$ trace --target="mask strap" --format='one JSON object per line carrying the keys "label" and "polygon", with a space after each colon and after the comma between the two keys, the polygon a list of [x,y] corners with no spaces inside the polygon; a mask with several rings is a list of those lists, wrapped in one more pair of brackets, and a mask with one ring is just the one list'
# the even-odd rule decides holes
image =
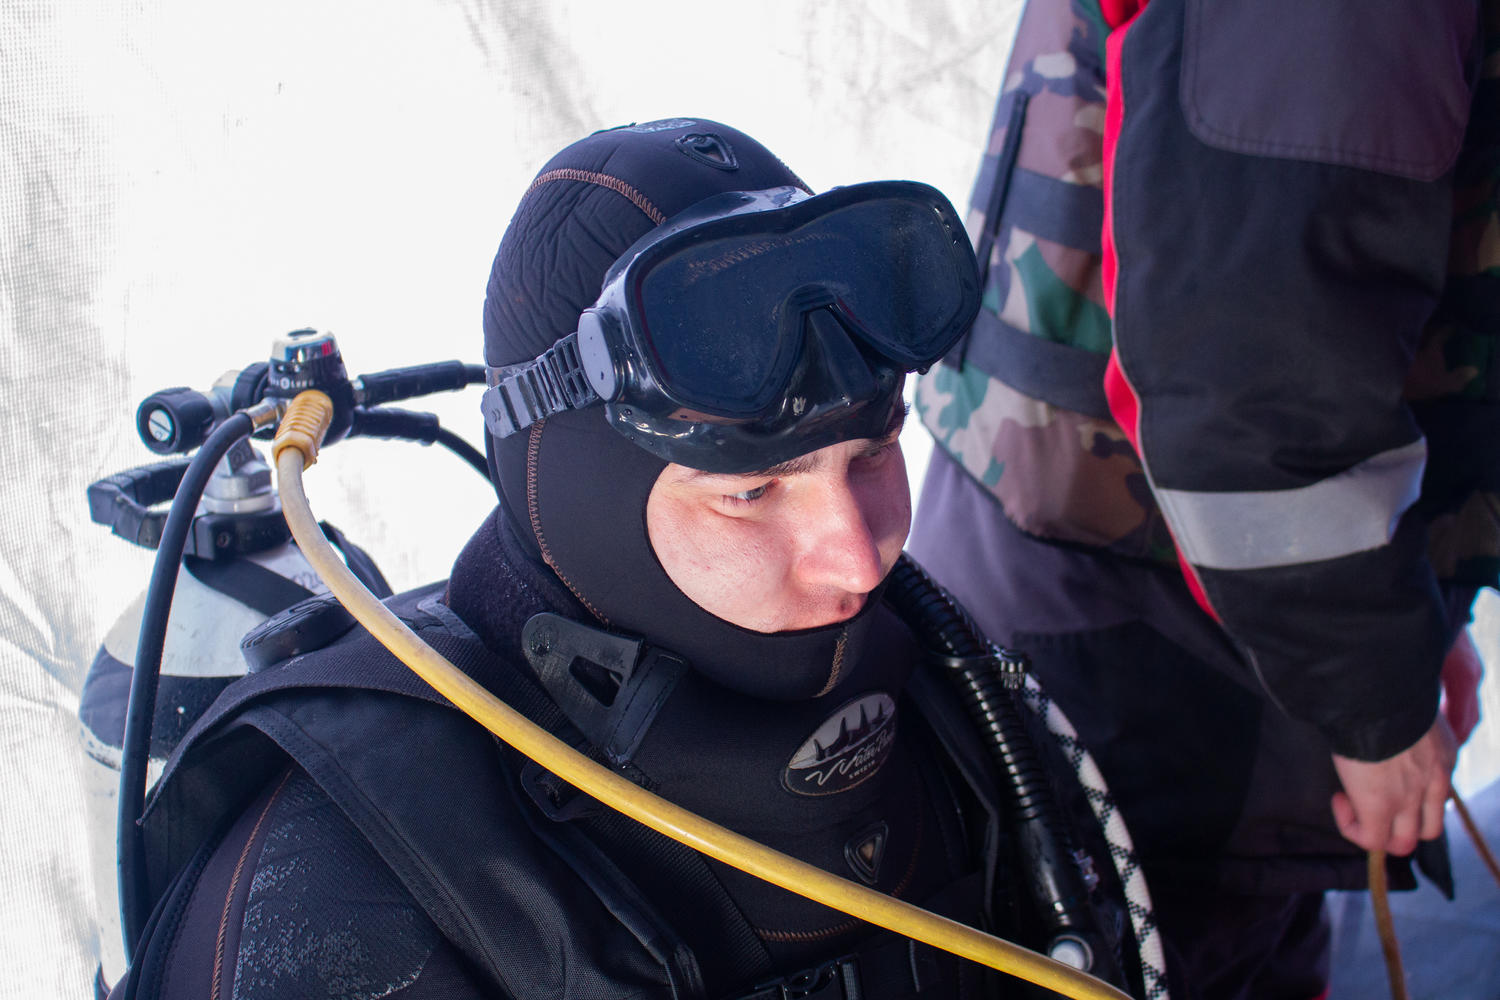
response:
{"label": "mask strap", "polygon": [[504,438],[536,422],[569,409],[579,409],[598,401],[601,397],[592,388],[584,372],[575,333],[569,334],[532,361],[486,370],[489,388],[481,399],[481,408],[487,429],[496,437]]}

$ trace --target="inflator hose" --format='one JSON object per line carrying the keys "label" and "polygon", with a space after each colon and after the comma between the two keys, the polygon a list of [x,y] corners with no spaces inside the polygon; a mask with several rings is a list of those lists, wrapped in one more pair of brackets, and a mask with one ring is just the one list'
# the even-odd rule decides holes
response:
{"label": "inflator hose", "polygon": [[409,411],[386,406],[376,407],[357,406],[353,409],[351,427],[346,437],[368,437],[416,441],[426,445],[438,443],[466,462],[488,481],[490,477],[487,461],[484,455],[452,431],[442,427],[437,416],[431,413]]}
{"label": "inflator hose", "polygon": [[305,557],[340,601],[371,634],[444,697],[507,744],[580,791],[689,847],[773,884],[860,919],[1079,1000],[1129,1000],[1120,990],[1073,968],[967,926],[857,884],[790,857],[708,821],[645,790],[577,752],[505,704],[420,640],[408,627],[358,581],[323,538],[302,487],[302,470],[314,460],[321,433],[312,433],[318,421],[326,428],[332,409],[316,414],[327,398],[311,391],[295,398],[271,448],[286,519]]}
{"label": "inflator hose", "polygon": [[277,410],[275,403],[262,403],[230,416],[217,427],[195,454],[182,476],[164,524],[146,595],[133,667],[122,745],[117,835],[117,865],[125,955],[129,960],[150,913],[143,835],[139,821],[144,808],[152,726],[167,625],[184,550],[200,496],[219,461],[235,443],[275,418]]}
{"label": "inflator hose", "polygon": [[1007,678],[998,667],[1004,662],[971,619],[909,556],[902,555],[892,572],[885,599],[900,612],[925,648],[941,656],[1000,773],[1002,785],[1037,916],[1046,929],[1048,950],[1059,940],[1081,940],[1088,945],[1090,972],[1117,977],[1117,955],[1099,926],[1088,901],[1089,892],[1075,861],[1067,823],[1033,737],[1027,728],[1019,691],[1024,661],[1012,660],[1013,671]]}

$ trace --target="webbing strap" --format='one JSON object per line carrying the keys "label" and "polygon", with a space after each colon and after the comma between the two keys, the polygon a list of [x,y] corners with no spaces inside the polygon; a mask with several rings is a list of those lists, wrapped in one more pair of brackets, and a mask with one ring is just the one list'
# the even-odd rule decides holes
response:
{"label": "webbing strap", "polygon": [[193,577],[206,586],[235,600],[269,617],[313,595],[312,591],[250,560],[242,558],[220,561],[185,555],[183,565]]}
{"label": "webbing strap", "polygon": [[[595,845],[609,844],[609,853],[630,872],[647,874],[657,885],[672,887],[668,892],[652,894],[652,903],[693,949],[710,990],[717,983],[763,982],[774,970],[769,951],[701,854],[615,811],[603,809],[580,824]],[[710,947],[703,947],[703,933],[704,929],[711,933]]]}

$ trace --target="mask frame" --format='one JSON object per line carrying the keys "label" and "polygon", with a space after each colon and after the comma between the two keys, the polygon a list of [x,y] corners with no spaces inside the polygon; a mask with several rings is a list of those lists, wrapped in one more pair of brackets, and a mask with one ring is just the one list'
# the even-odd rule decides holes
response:
{"label": "mask frame", "polygon": [[938,190],[914,181],[880,181],[837,188],[815,197],[791,187],[714,195],[669,219],[634,243],[606,273],[600,297],[580,317],[576,329],[533,361],[488,370],[489,388],[481,404],[490,433],[503,438],[563,410],[603,404],[607,421],[628,439],[667,461],[719,473],[749,472],[845,439],[881,435],[906,372],[924,370],[946,353],[967,329],[980,305],[979,276],[974,254],[955,209]]}

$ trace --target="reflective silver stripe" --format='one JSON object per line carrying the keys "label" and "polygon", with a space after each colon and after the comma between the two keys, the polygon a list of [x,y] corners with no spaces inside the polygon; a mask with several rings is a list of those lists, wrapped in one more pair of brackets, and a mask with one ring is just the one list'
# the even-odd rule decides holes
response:
{"label": "reflective silver stripe", "polygon": [[1239,570],[1285,566],[1330,559],[1374,549],[1390,542],[1400,516],[1417,500],[1428,450],[1423,438],[1410,444],[1382,453],[1325,480],[1297,489],[1253,492],[1194,492],[1159,488],[1155,494],[1186,560],[1193,565],[1210,569]]}

